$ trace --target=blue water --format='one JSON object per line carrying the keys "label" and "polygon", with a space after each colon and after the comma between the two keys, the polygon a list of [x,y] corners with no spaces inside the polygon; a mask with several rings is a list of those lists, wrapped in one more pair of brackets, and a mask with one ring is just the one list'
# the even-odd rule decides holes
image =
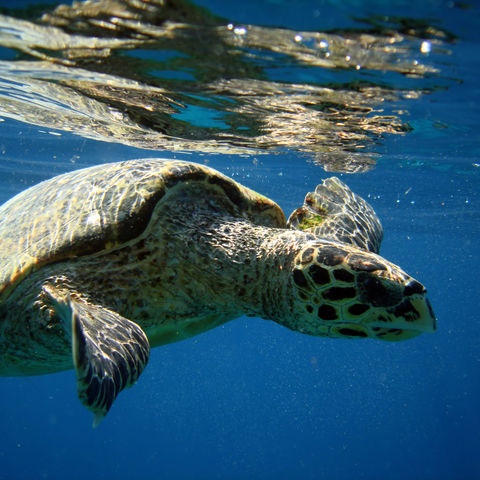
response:
{"label": "blue water", "polygon": [[[74,372],[27,378],[0,378],[0,479],[119,479],[142,478],[187,479],[480,479],[480,351],[480,273],[480,82],[480,10],[478,2],[412,1],[264,1],[224,2],[202,0],[195,2],[234,22],[312,31],[356,27],[355,16],[400,15],[429,20],[458,37],[447,46],[450,55],[430,59],[442,72],[421,80],[381,71],[365,73],[380,82],[401,83],[415,82],[431,91],[415,101],[401,99],[384,108],[409,111],[404,120],[413,128],[403,135],[386,135],[369,148],[375,155],[376,167],[362,174],[335,173],[372,204],[383,223],[385,237],[380,253],[426,284],[438,321],[438,332],[399,343],[316,338],[302,335],[260,319],[244,317],[194,338],[152,350],[149,364],[136,385],[121,394],[98,429],[91,429],[91,415],[77,400]],[[293,147],[260,155],[214,155],[202,152],[159,151],[100,141],[6,117],[0,124],[0,202],[42,179],[82,166],[133,158],[158,156],[203,161],[278,202],[287,214],[303,202],[304,195],[331,174]],[[341,73],[279,66],[265,74],[297,82],[302,75],[309,75],[307,82],[318,84]],[[198,117],[184,120],[202,124]],[[11,49],[1,59],[11,59]]]}

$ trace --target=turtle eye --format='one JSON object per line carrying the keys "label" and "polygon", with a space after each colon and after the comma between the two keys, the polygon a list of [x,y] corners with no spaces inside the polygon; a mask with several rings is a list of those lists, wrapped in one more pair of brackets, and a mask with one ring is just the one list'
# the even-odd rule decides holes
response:
{"label": "turtle eye", "polygon": [[365,273],[361,273],[358,277],[358,285],[362,293],[361,297],[364,302],[377,307],[387,307],[395,305],[399,303],[403,296],[403,289],[399,288],[398,284],[388,283],[373,274]]}

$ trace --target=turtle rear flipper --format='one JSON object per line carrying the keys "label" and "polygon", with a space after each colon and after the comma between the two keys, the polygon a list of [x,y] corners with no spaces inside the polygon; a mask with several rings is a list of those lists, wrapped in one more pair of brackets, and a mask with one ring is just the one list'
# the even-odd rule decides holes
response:
{"label": "turtle rear flipper", "polygon": [[51,286],[45,286],[44,289],[71,336],[73,360],[76,372],[79,399],[95,415],[93,424],[95,428],[107,413],[119,392],[126,387],[132,386],[137,380],[148,362],[149,354],[149,342],[143,330],[135,323],[110,310],[77,298],[73,295],[64,295]]}
{"label": "turtle rear flipper", "polygon": [[380,221],[371,206],[363,199],[351,191],[348,186],[335,177],[323,181],[314,191],[307,194],[303,206],[295,210],[290,216],[287,224],[289,228],[310,232],[319,237],[352,245],[374,253],[378,253],[383,236],[383,231]]}

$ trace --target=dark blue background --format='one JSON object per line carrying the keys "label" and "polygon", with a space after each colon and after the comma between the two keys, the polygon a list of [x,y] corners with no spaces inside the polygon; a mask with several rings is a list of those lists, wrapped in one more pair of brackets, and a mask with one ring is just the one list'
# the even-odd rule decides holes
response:
{"label": "dark blue background", "polygon": [[[376,170],[363,174],[342,176],[352,189],[369,200],[381,218],[386,235],[381,253],[426,284],[438,319],[438,332],[396,344],[367,341],[333,340],[304,336],[263,320],[242,318],[193,339],[153,350],[149,364],[136,386],[120,395],[107,418],[93,431],[91,415],[77,401],[73,371],[35,378],[0,378],[0,479],[110,479],[115,478],[248,479],[471,479],[480,478],[480,376],[479,331],[480,213],[479,82],[480,38],[474,25],[480,25],[478,5],[466,10],[451,7],[452,2],[432,1],[408,2],[312,2],[220,2],[203,0],[202,4],[236,21],[309,29],[336,28],[353,24],[351,16],[382,12],[433,19],[459,36],[443,74],[460,80],[406,105],[413,133],[388,138],[376,149],[381,155]],[[0,124],[0,201],[4,201],[27,186],[53,174],[76,168],[72,160],[76,154],[84,165],[160,154],[111,144],[99,143],[66,134],[55,137],[36,128],[7,119]],[[283,155],[259,157],[255,165],[250,158],[213,156],[208,163],[277,201],[287,214],[302,203],[304,195],[329,174],[292,151]],[[205,157],[167,153],[161,155],[203,161]],[[436,121],[447,128],[434,128]]]}

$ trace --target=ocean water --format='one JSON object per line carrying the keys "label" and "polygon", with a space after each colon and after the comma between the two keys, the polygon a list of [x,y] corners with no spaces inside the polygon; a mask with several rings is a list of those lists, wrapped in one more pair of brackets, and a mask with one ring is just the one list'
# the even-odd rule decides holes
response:
{"label": "ocean water", "polygon": [[2,0],[0,22],[0,202],[52,175],[94,164],[141,157],[180,158],[208,164],[276,201],[288,215],[323,178],[336,175],[370,202],[381,219],[385,233],[381,254],[426,284],[438,321],[438,331],[398,343],[309,337],[258,318],[241,318],[194,338],[152,350],[149,364],[136,385],[120,394],[107,417],[93,430],[91,414],[77,400],[74,371],[36,377],[0,377],[0,479],[102,479],[153,478],[176,479],[480,479],[480,353],[480,280],[480,116],[480,7],[478,1],[334,0],[270,0],[171,2],[164,8],[153,2],[77,2],[74,7]]}

